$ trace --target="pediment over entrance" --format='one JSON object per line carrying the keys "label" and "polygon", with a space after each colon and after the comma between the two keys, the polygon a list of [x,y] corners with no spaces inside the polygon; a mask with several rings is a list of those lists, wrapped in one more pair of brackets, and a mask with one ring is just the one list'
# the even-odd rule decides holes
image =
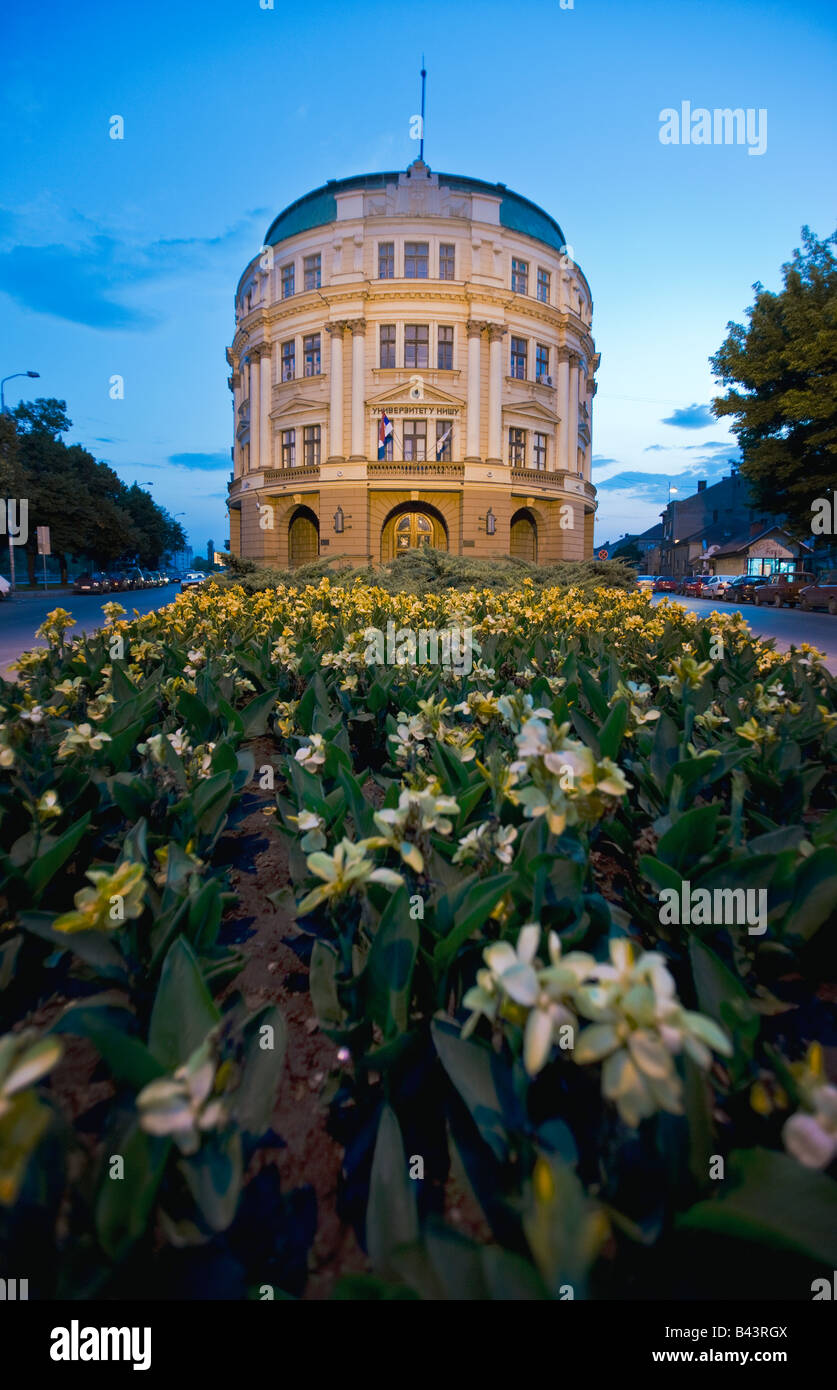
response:
{"label": "pediment over entrance", "polygon": [[282,403],[280,408],[273,408],[270,413],[271,418],[277,419],[296,414],[310,415],[313,407],[319,412],[328,411],[328,402],[323,400],[312,401],[310,397],[297,394]]}
{"label": "pediment over entrance", "polygon": [[452,407],[461,410],[465,407],[465,400],[429,383],[418,372],[406,377],[403,382],[388,386],[386,389],[368,398],[366,404],[371,409],[388,411],[390,407],[400,410],[423,406],[430,407]]}
{"label": "pediment over entrance", "polygon": [[528,419],[535,418],[554,425],[560,423],[561,417],[538,400],[532,399],[518,401],[511,404],[504,404],[503,409],[503,417],[518,414],[525,415]]}

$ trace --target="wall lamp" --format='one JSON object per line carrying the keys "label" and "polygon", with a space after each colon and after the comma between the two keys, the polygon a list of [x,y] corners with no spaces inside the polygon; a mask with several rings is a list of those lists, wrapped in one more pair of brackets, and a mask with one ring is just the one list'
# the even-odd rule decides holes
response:
{"label": "wall lamp", "polygon": [[340,534],[344,533],[345,522],[344,513],[342,508],[339,504],[333,518],[334,529],[335,533]]}

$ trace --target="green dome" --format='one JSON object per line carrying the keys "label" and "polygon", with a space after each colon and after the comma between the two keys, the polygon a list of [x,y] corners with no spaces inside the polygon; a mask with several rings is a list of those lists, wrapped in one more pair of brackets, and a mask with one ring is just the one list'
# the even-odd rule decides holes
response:
{"label": "green dome", "polygon": [[[325,185],[305,195],[291,204],[274,219],[265,237],[264,245],[274,245],[301,232],[337,221],[336,194],[355,190],[382,190],[389,184],[398,182],[401,173],[397,171],[355,176],[339,180],[331,180]],[[454,192],[500,197],[499,219],[502,226],[540,241],[559,252],[565,248],[565,239],[559,224],[535,203],[509,190],[501,183],[494,184],[468,177],[439,173],[439,183]]]}

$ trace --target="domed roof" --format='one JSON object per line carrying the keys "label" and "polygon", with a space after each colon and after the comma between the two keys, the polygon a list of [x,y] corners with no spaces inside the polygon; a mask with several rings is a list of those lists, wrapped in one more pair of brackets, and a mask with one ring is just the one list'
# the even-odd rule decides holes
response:
{"label": "domed roof", "polygon": [[[304,195],[284,209],[272,222],[265,237],[264,245],[274,245],[301,232],[334,222],[337,218],[336,194],[357,190],[384,190],[388,184],[397,184],[404,171],[394,171],[361,175],[330,181],[325,185]],[[485,195],[500,199],[499,219],[502,226],[540,241],[558,251],[563,250],[566,244],[562,230],[556,221],[536,204],[499,183],[494,184],[465,176],[438,173],[438,184],[456,193]]]}

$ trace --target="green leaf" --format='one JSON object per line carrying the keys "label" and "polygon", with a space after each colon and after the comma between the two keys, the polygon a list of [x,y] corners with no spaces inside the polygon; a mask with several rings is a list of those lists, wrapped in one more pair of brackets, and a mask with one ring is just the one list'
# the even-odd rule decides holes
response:
{"label": "green leaf", "polygon": [[281,686],[276,686],[253,698],[239,713],[242,724],[242,731],[245,738],[250,738],[262,736],[266,733],[268,717],[281,691]]}
{"label": "green leaf", "polygon": [[[106,1254],[115,1260],[121,1259],[135,1242],[142,1237],[148,1225],[171,1145],[170,1139],[153,1138],[145,1133],[133,1119],[127,1133],[119,1137],[111,1135],[96,1206],[95,1220],[99,1240]],[[117,1154],[124,1159],[124,1177],[110,1178],[110,1157]]]}
{"label": "green leaf", "polygon": [[63,865],[74,852],[87,830],[91,817],[89,811],[57,839],[46,845],[42,840],[38,856],[30,866],[26,874],[27,884],[33,895],[37,899]]}
{"label": "green leaf", "polygon": [[508,1154],[509,1143],[503,1118],[501,1104],[494,1078],[494,1069],[498,1062],[491,1050],[478,1042],[462,1039],[459,1028],[443,1018],[435,1018],[431,1025],[431,1035],[442,1065],[472,1116],[482,1138],[500,1162],[504,1162]]}
{"label": "green leaf", "polygon": [[837,909],[837,851],[831,846],[824,846],[818,849],[803,862],[796,874],[793,899],[783,926],[783,934],[809,940]]}
{"label": "green leaf", "polygon": [[241,1135],[238,1129],[223,1135],[215,1134],[205,1137],[197,1154],[182,1159],[179,1165],[191,1193],[207,1225],[215,1232],[226,1230],[234,1219],[242,1186],[243,1164]]}
{"label": "green leaf", "polygon": [[680,872],[681,876],[685,876],[684,871],[696,864],[716,843],[720,802],[704,806],[696,807],[679,816],[659,841],[656,848],[656,857]]}
{"label": "green leaf", "polygon": [[472,934],[483,926],[506,891],[518,879],[515,873],[506,873],[472,883],[456,913],[456,922],[453,928],[436,946],[434,953],[434,962],[442,969],[446,968],[461,946]]}
{"label": "green leaf", "polygon": [[399,1248],[413,1243],[418,1239],[419,1229],[413,1184],[409,1177],[401,1134],[396,1116],[392,1109],[385,1105],[382,1109],[371,1172],[366,1220],[366,1243],[373,1266],[385,1277],[392,1272],[390,1259]]}
{"label": "green leaf", "polygon": [[[241,1081],[234,1095],[234,1111],[236,1120],[243,1131],[260,1136],[269,1128],[281,1080],[287,1045],[287,1025],[281,1010],[275,1005],[268,1005],[248,1020],[246,1031],[246,1047]],[[272,1035],[261,1032],[265,1028],[272,1028]]]}
{"label": "green leaf", "polygon": [[309,991],[319,1025],[325,1031],[342,1028],[346,1018],[346,1012],[340,1004],[337,991],[337,958],[335,952],[321,940],[315,940],[309,970]]}
{"label": "green leaf", "polygon": [[736,1238],[805,1256],[831,1269],[837,1261],[837,1185],[822,1173],[807,1168],[786,1154],[760,1148],[732,1151],[727,1161],[727,1180],[717,1197],[700,1202],[679,1218],[677,1224],[681,1229],[711,1232],[725,1239]]}
{"label": "green leaf", "polygon": [[55,931],[51,925],[54,918],[46,913],[33,912],[21,915],[20,925],[28,931],[53,945],[56,949],[70,951],[94,970],[96,974],[108,979],[124,979],[127,973],[126,962],[114,939],[106,933],[98,931],[62,932]]}
{"label": "green leaf", "polygon": [[[152,1081],[165,1074],[165,1069],[142,1042],[108,1021],[113,1013],[108,1005],[99,1007],[82,1006],[69,1008],[54,1024],[50,1031],[84,1037],[91,1041],[105,1062],[114,1080],[129,1086],[137,1092]],[[129,1014],[125,1022],[134,1020]]]}
{"label": "green leaf", "polygon": [[173,1071],[186,1061],[220,1019],[220,1014],[205,983],[192,947],[181,935],[171,945],[164,962],[152,1012],[149,1033],[149,1049],[167,1071]]}
{"label": "green leaf", "polygon": [[382,1028],[385,1038],[389,1040],[407,1030],[412,979],[419,939],[419,923],[411,918],[407,890],[401,887],[390,897],[377,929],[362,978],[367,1015]]}
{"label": "green leaf", "polygon": [[621,699],[614,704],[606,721],[601,727],[598,737],[600,756],[615,759],[623,739],[628,720],[629,706],[627,700]]}

